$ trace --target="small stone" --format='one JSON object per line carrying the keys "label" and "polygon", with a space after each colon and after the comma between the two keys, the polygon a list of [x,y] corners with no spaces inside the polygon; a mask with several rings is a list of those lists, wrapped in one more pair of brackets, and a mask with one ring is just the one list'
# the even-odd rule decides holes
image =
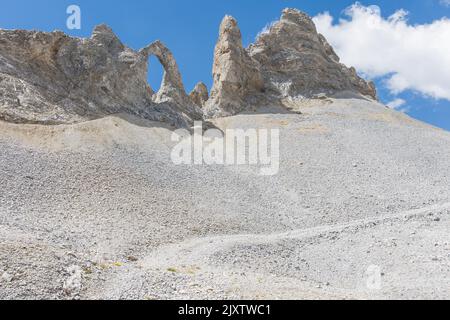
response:
{"label": "small stone", "polygon": [[73,265],[75,266],[68,267],[67,272],[69,276],[64,282],[63,287],[64,293],[69,296],[76,296],[81,291],[82,283],[82,274],[83,270],[78,266]]}
{"label": "small stone", "polygon": [[1,277],[2,280],[6,282],[12,282],[14,278],[14,276],[6,272],[4,272]]}

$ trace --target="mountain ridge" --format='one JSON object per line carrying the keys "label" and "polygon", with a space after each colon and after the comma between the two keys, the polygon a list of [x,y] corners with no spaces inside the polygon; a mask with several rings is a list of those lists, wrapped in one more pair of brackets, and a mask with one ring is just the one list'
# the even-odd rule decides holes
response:
{"label": "mountain ridge", "polygon": [[[256,43],[244,49],[240,31],[236,20],[227,15],[222,22],[214,56],[213,78],[214,82],[210,98],[204,84],[199,83],[190,95],[186,93],[177,63],[171,51],[159,39],[137,52],[123,44],[110,27],[103,25],[95,26],[91,38],[77,38],[68,36],[61,31],[47,32],[16,30],[0,30],[0,95],[2,103],[0,107],[0,119],[18,123],[62,124],[80,122],[118,113],[126,113],[149,120],[165,122],[178,127],[190,127],[197,120],[231,115],[263,105],[283,105],[283,99],[294,97],[314,98],[318,95],[325,95],[347,90],[376,99],[375,87],[357,76],[356,71],[339,63],[339,59],[331,47],[317,31],[311,18],[296,9],[285,9],[279,22],[273,25],[268,32],[259,36]],[[148,58],[154,54],[164,67],[164,74],[160,90],[155,93],[147,82]]]}

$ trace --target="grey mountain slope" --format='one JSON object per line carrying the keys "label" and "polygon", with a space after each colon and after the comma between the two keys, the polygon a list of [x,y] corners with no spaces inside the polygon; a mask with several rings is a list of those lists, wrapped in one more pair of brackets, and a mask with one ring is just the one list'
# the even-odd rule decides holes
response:
{"label": "grey mountain slope", "polygon": [[[373,102],[357,99],[335,99],[315,102],[291,101],[291,108],[302,113],[274,113],[276,109],[216,119],[214,124],[221,129],[251,127],[280,128],[281,161],[279,174],[272,177],[260,177],[258,168],[245,166],[232,167],[176,166],[170,161],[171,131],[155,123],[112,117],[80,124],[49,126],[1,123],[0,181],[3,187],[0,196],[0,269],[14,278],[10,281],[1,280],[0,298],[121,298],[125,299],[228,298],[331,298],[335,299],[352,298],[448,298],[449,260],[448,254],[450,219],[449,133],[423,124]],[[381,290],[368,290],[366,271],[370,265],[379,265],[384,275]],[[73,275],[67,271],[73,265],[81,269],[81,286],[68,293],[62,286]]]}

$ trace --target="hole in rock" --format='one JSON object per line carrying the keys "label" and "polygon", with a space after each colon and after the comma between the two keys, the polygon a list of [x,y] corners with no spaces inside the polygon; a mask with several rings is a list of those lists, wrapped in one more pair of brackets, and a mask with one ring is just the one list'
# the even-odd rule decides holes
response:
{"label": "hole in rock", "polygon": [[163,78],[164,70],[163,66],[162,65],[156,56],[153,55],[149,57],[148,76],[148,82],[151,87],[155,93],[158,92],[161,86]]}

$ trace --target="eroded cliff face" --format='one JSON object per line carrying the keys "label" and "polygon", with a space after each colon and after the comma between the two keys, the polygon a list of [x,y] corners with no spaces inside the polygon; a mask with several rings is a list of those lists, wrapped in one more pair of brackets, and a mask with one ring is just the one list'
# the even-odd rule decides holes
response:
{"label": "eroded cliff face", "polygon": [[247,102],[249,96],[262,91],[264,86],[262,76],[260,72],[260,67],[255,60],[251,59],[247,52],[243,47],[242,42],[242,37],[236,20],[230,16],[226,16],[223,20],[220,27],[219,38],[215,48],[214,56],[213,75],[214,82],[210,98],[206,104],[205,113],[206,116],[227,116],[235,114],[245,109]]}
{"label": "eroded cliff face", "polygon": [[[177,126],[189,126],[193,120],[201,118],[199,109],[177,97],[186,95],[180,79],[174,79],[178,69],[172,55],[160,43],[156,43],[143,50],[136,52],[122,44],[110,28],[104,25],[96,27],[90,39],[72,38],[59,31],[50,33],[18,30],[0,30],[0,119],[20,123],[38,123],[47,124],[72,123],[94,119],[107,115],[121,113],[131,114],[150,120],[167,122]],[[165,84],[159,93],[155,94],[147,83],[148,67],[148,57],[151,53],[158,56],[166,68]]]}
{"label": "eroded cliff face", "polygon": [[312,19],[307,15],[295,9],[285,9],[280,20],[271,26],[268,31],[260,34],[255,44],[250,45],[248,49],[243,49],[239,29],[235,20],[227,16],[222,23],[214,58],[214,67],[213,71],[214,81],[211,100],[207,102],[207,115],[217,116],[230,115],[248,108],[266,104],[280,103],[284,98],[293,97],[301,97],[310,98],[320,94],[332,94],[342,91],[352,91],[376,99],[376,90],[374,84],[366,81],[358,76],[354,68],[349,68],[339,62],[339,58],[323,36],[318,33]]}
{"label": "eroded cliff face", "polygon": [[[310,17],[296,9],[285,9],[280,20],[259,36],[256,42],[245,49],[237,22],[232,16],[226,16],[221,23],[218,41],[214,52],[213,85],[209,99],[206,86],[200,82],[188,96],[185,90],[179,68],[171,51],[161,42],[157,41],[139,51],[135,51],[125,46],[108,26],[102,25],[95,28],[89,39],[72,38],[61,32],[50,33],[18,30],[0,30],[0,120],[19,123],[36,123],[47,124],[74,123],[94,119],[113,114],[126,113],[150,120],[166,122],[179,127],[190,127],[195,120],[233,115],[246,110],[253,110],[263,106],[282,105],[285,98],[313,98],[319,94],[329,95],[342,91],[350,91],[376,99],[375,86],[359,77],[354,68],[348,68],[339,62],[339,58],[323,36],[318,33]],[[147,83],[148,69],[148,57],[154,54],[164,67],[165,72],[160,90],[155,93]]]}
{"label": "eroded cliff face", "polygon": [[358,77],[354,69],[339,63],[339,58],[323,36],[318,33],[314,24],[310,17],[305,14],[294,9],[285,9],[283,13],[281,19],[270,28],[268,32],[261,34],[255,44],[251,45],[248,50],[251,57],[260,63],[266,87],[277,94],[284,96],[304,95],[309,96],[319,93],[326,93],[347,90],[358,92],[376,99],[376,93],[373,85]]}

